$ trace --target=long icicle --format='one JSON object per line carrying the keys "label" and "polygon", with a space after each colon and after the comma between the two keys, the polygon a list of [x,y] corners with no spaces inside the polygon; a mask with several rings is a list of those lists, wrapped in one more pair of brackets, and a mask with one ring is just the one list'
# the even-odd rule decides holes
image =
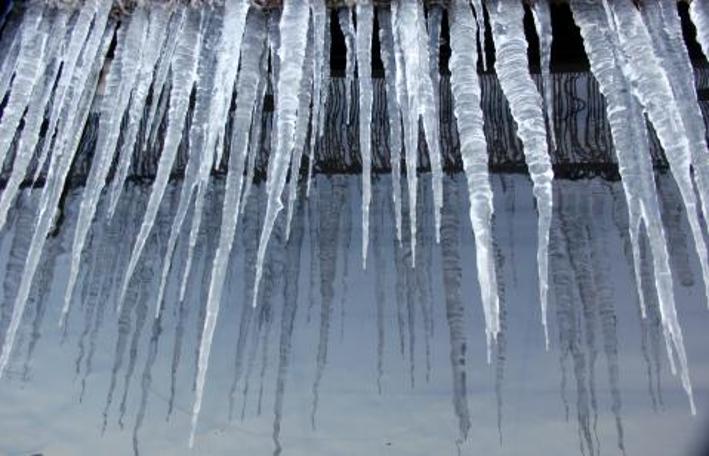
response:
{"label": "long icicle", "polygon": [[204,20],[201,10],[197,9],[188,11],[187,22],[179,37],[172,65],[172,76],[173,82],[170,97],[170,105],[168,125],[156,176],[152,186],[150,196],[141,227],[132,250],[130,260],[126,269],[117,305],[117,309],[119,314],[131,278],[134,272],[153,226],[160,204],[168,183],[170,173],[176,157],[181,140],[189,104],[190,95],[197,76],[197,63],[199,58],[203,29],[202,25]]}
{"label": "long icicle", "polygon": [[310,142],[306,190],[306,197],[309,197],[315,161],[316,147],[324,131],[323,126],[325,117],[327,94],[330,82],[329,78],[330,64],[329,59],[330,37],[330,18],[324,0],[315,0],[310,3],[313,25],[314,42],[313,89],[314,100],[311,126]]}
{"label": "long icicle", "polygon": [[284,5],[280,24],[281,44],[279,51],[280,75],[277,86],[276,129],[276,146],[270,159],[266,187],[268,198],[266,213],[259,243],[253,298],[253,306],[257,303],[258,290],[262,274],[267,245],[277,217],[283,206],[281,198],[287,175],[290,159],[294,144],[294,131],[298,121],[297,112],[298,103],[297,90],[302,79],[309,20],[309,6],[304,0],[292,0]]}
{"label": "long icicle", "polygon": [[605,12],[599,4],[591,0],[573,0],[571,4],[575,22],[580,28],[592,70],[606,99],[609,120],[629,210],[630,234],[638,293],[641,300],[641,315],[645,316],[643,284],[641,267],[640,222],[645,224],[652,251],[654,276],[663,328],[667,342],[671,340],[679,356],[683,386],[688,394],[692,411],[694,406],[681,328],[677,319],[673,289],[673,282],[661,216],[646,130],[640,119],[644,118],[641,107],[630,91],[631,82],[623,76],[621,68],[624,63],[619,49],[618,36],[609,26]]}
{"label": "long icicle", "polygon": [[548,0],[539,0],[534,2],[532,10],[536,29],[539,41],[540,53],[540,59],[545,113],[549,132],[551,150],[557,150],[556,130],[554,120],[554,97],[553,80],[551,74],[551,53],[553,36],[552,33],[551,14]]}
{"label": "long icicle", "polygon": [[486,327],[488,363],[491,359],[492,346],[499,332],[499,301],[492,236],[493,196],[489,177],[487,144],[483,129],[483,114],[481,106],[481,90],[476,70],[477,50],[472,46],[473,52],[469,51],[469,40],[474,36],[476,24],[467,0],[455,0],[450,6],[449,13],[451,56],[449,63],[451,75],[451,84],[454,100],[454,111],[457,121],[461,147],[461,153],[468,186],[470,206],[470,219],[475,237],[478,279],[481,291]]}
{"label": "long icicle", "polygon": [[372,132],[371,128],[372,118],[373,93],[371,71],[371,55],[374,11],[372,5],[368,2],[359,2],[356,7],[357,17],[356,44],[359,90],[359,145],[361,153],[362,168],[362,267],[366,270],[369,241],[369,215],[372,196],[372,182],[371,178],[372,158],[371,154],[372,140]]}
{"label": "long icicle", "polygon": [[[169,20],[174,8],[167,5],[152,5],[149,12],[149,21],[147,35],[142,47],[138,79],[130,100],[130,105],[128,109],[128,124],[119,153],[115,172],[109,190],[109,208],[107,212],[107,217],[112,218],[115,212],[127,178],[132,157],[135,147],[149,91],[156,72],[156,65],[163,45],[168,35]],[[184,18],[183,9],[174,15]],[[151,126],[146,122],[144,129],[149,130]],[[160,94],[154,93],[155,103]],[[180,28],[182,24],[176,24],[173,28]]]}
{"label": "long icicle", "polygon": [[338,21],[341,31],[345,39],[346,51],[345,87],[346,121],[349,125],[351,114],[351,92],[354,81],[356,62],[356,51],[355,47],[356,35],[354,24],[352,7],[344,7],[337,10]]}
{"label": "long icicle", "polygon": [[537,259],[542,323],[544,328],[546,346],[549,346],[547,322],[548,268],[548,250],[553,201],[552,197],[553,173],[548,150],[542,100],[528,71],[527,48],[523,25],[523,5],[515,0],[491,0],[488,4],[497,55],[495,66],[502,89],[509,103],[510,109],[517,125],[517,135],[523,143],[525,158],[533,184],[533,193],[537,204],[538,218],[538,240]]}
{"label": "long icicle", "polygon": [[396,60],[397,96],[402,116],[406,162],[407,181],[409,205],[409,221],[411,252],[411,262],[415,265],[416,251],[416,231],[417,227],[416,214],[416,204],[418,188],[418,156],[419,110],[417,104],[416,92],[418,88],[412,79],[418,70],[412,69],[418,60],[418,52],[411,52],[409,59],[405,59],[405,54],[418,47],[418,40],[411,32],[416,31],[415,24],[410,23],[415,19],[415,11],[410,10],[417,5],[407,5],[411,2],[402,2],[402,4],[392,2],[392,27],[394,31],[394,45]]}
{"label": "long icicle", "polygon": [[198,90],[190,138],[190,148],[194,148],[193,152],[202,151],[198,173],[197,185],[192,222],[190,229],[187,253],[179,295],[180,299],[184,299],[194,252],[197,242],[203,216],[205,199],[209,185],[209,179],[215,155],[215,149],[222,150],[220,138],[224,132],[226,112],[231,104],[234,82],[239,62],[241,46],[249,5],[248,0],[240,0],[226,3],[222,28],[221,39],[216,50],[216,66],[212,68],[207,67],[204,71],[207,76],[200,79],[209,81]]}
{"label": "long icicle", "polygon": [[60,320],[60,326],[63,326],[68,314],[76,281],[78,277],[82,253],[95,214],[98,207],[98,202],[111,166],[121,130],[121,123],[137,79],[140,59],[140,51],[144,44],[147,28],[147,11],[143,8],[138,8],[131,16],[127,24],[122,27],[123,33],[119,30],[117,37],[118,45],[107,77],[106,94],[102,97],[101,118],[99,122],[99,136],[81,203],[72,247],[71,262]]}
{"label": "long icicle", "polygon": [[[709,302],[709,258],[704,237],[705,233],[699,220],[703,207],[709,208],[709,195],[699,191],[700,206],[698,205],[691,172],[692,157],[687,133],[670,80],[674,75],[665,71],[653,48],[653,38],[644,25],[639,11],[630,0],[616,1],[610,3],[603,1],[613,29],[617,35],[621,53],[625,63],[622,67],[624,75],[631,83],[631,90],[645,110],[648,118],[653,125],[683,199],[688,221],[692,232],[703,275],[706,298]],[[702,178],[697,183],[704,183]],[[705,149],[702,154],[708,154]]]}
{"label": "long icicle", "polygon": [[391,11],[387,8],[381,7],[377,10],[381,56],[385,73],[385,85],[388,122],[390,161],[392,180],[392,195],[395,219],[397,241],[401,242],[402,238],[401,191],[401,162],[402,136],[401,113],[397,98],[397,82],[394,38],[391,19]]}
{"label": "long icicle", "polygon": [[314,119],[315,114],[311,109],[311,104],[314,87],[313,73],[314,55],[314,36],[311,28],[308,39],[303,71],[304,72],[298,96],[299,100],[298,117],[303,120],[296,125],[294,147],[290,169],[290,178],[288,182],[287,207],[285,235],[286,240],[290,239],[291,224],[295,209],[298,196],[298,185],[303,155],[306,149],[308,129],[315,130],[307,120]]}
{"label": "long icicle", "polygon": [[[709,189],[709,156],[706,136],[707,131],[699,104],[695,84],[693,67],[683,37],[682,26],[675,2],[668,0],[652,0],[642,4],[643,19],[651,36],[655,51],[666,73],[676,100],[681,100],[677,106],[689,143],[692,172],[702,206],[702,211],[705,217],[709,214],[708,199]],[[707,296],[707,306],[709,306],[709,290]],[[709,288],[709,284],[704,284]]]}
{"label": "long icicle", "polygon": [[232,137],[229,155],[229,166],[222,212],[222,220],[218,244],[211,272],[206,314],[200,344],[196,385],[196,395],[193,409],[190,439],[190,446],[193,445],[201,404],[211,346],[233,243],[241,207],[241,195],[251,119],[257,94],[257,87],[262,76],[259,69],[262,55],[265,51],[266,33],[266,19],[263,13],[256,9],[252,9],[246,21],[243,44],[241,51],[241,67],[237,83],[237,92],[236,109],[232,126]]}
{"label": "long icicle", "polygon": [[59,148],[55,154],[55,163],[50,167],[45,186],[42,192],[36,226],[14,304],[11,321],[6,334],[0,357],[0,379],[5,373],[30,292],[33,279],[39,265],[41,254],[57,210],[66,179],[81,138],[75,132],[82,129],[86,122],[95,92],[100,70],[115,30],[115,23],[107,24],[111,2],[94,0],[84,9],[93,13],[88,15],[88,20],[93,22],[93,29],[84,43],[81,63],[74,72],[68,87],[69,96],[62,110],[62,129],[57,143]]}

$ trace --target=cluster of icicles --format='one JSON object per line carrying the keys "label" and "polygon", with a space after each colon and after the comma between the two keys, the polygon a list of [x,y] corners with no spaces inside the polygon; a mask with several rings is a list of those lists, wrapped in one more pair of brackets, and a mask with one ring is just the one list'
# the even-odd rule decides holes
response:
{"label": "cluster of icicles", "polygon": [[[11,173],[0,198],[0,228],[4,226],[22,182],[46,172],[35,229],[0,357],[0,376],[4,374],[45,242],[52,228],[66,181],[90,111],[100,111],[98,137],[75,231],[70,270],[60,325],[66,321],[90,227],[103,192],[111,217],[117,207],[133,156],[157,144],[158,125],[166,123],[159,162],[144,218],[121,286],[119,309],[154,224],[181,142],[186,138],[189,158],[164,261],[155,309],[156,319],[162,310],[164,291],[179,234],[190,207],[194,206],[187,258],[180,293],[184,296],[211,171],[227,153],[228,169],[218,246],[212,268],[199,359],[190,444],[193,440],[201,404],[209,357],[229,259],[242,206],[251,189],[265,94],[269,86],[275,101],[274,127],[266,182],[267,204],[257,257],[255,291],[259,286],[266,249],[277,217],[285,206],[288,228],[297,195],[297,176],[308,153],[307,189],[313,170],[314,152],[323,134],[330,57],[330,16],[324,0],[287,0],[280,11],[265,12],[244,0],[227,0],[222,6],[193,8],[172,2],[143,2],[130,14],[118,19],[111,15],[112,0],[86,0],[77,8],[58,8],[40,0],[28,2],[19,25],[4,34],[0,62],[0,96],[4,101],[0,121],[0,163],[11,157]],[[402,1],[376,7],[366,0],[337,11],[337,19],[346,39],[348,96],[357,68],[359,91],[359,139],[362,158],[362,262],[366,268],[371,194],[372,44],[375,13],[384,64],[397,238],[402,239],[402,161],[408,188],[412,259],[415,263],[418,136],[422,127],[430,157],[436,232],[440,230],[443,193],[439,127],[438,66],[442,17],[445,13],[450,27],[450,74],[464,171],[466,175],[488,346],[494,344],[499,330],[499,305],[491,230],[493,207],[477,67],[486,25],[490,27],[497,55],[495,69],[515,120],[533,185],[538,213],[538,266],[541,315],[547,342],[548,243],[552,212],[552,168],[549,153],[555,146],[549,66],[552,36],[549,3],[536,0],[532,7],[541,49],[543,88],[540,94],[528,71],[522,0],[451,0],[446,10],[437,5],[426,10],[421,1]],[[645,315],[639,247],[644,230],[649,241],[666,345],[673,373],[678,369],[694,413],[687,361],[673,295],[673,282],[659,209],[645,120],[649,119],[662,145],[682,198],[701,264],[705,286],[709,287],[709,265],[701,216],[709,214],[709,153],[675,0],[643,0],[637,7],[632,0],[570,0],[571,10],[582,35],[591,66],[604,98],[629,211],[630,231],[641,310]],[[709,4],[695,0],[689,8],[705,53],[709,53]],[[116,46],[110,63],[107,54],[115,39]]]}

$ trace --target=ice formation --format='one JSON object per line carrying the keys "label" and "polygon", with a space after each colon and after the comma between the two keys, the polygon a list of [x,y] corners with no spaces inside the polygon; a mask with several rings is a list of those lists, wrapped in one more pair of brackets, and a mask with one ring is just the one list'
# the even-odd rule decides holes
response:
{"label": "ice formation", "polygon": [[[548,251],[552,228],[553,173],[550,153],[562,145],[561,130],[555,127],[553,78],[551,72],[551,10],[547,0],[535,0],[531,9],[540,42],[542,94],[530,76],[521,0],[459,0],[426,8],[422,0],[400,1],[383,6],[362,0],[331,15],[325,0],[288,0],[279,11],[261,9],[248,0],[236,0],[208,6],[156,1],[139,2],[132,10],[113,15],[113,0],[86,0],[74,6],[36,0],[21,7],[22,20],[1,30],[0,41],[0,163],[4,163],[0,215],[0,228],[5,228],[14,208],[23,202],[23,185],[42,183],[32,230],[23,266],[14,265],[18,286],[0,356],[0,376],[5,375],[33,283],[43,277],[42,253],[52,247],[47,238],[60,220],[73,165],[85,150],[89,130],[96,131],[73,238],[61,323],[67,321],[85,263],[96,264],[92,237],[121,231],[112,216],[131,197],[123,190],[138,157],[149,156],[157,165],[141,222],[135,228],[135,242],[106,260],[126,266],[104,289],[86,293],[115,293],[119,320],[140,314],[142,329],[147,309],[137,306],[138,292],[154,305],[153,333],[158,332],[169,277],[179,280],[178,313],[183,316],[191,278],[198,269],[208,286],[200,335],[190,444],[194,439],[207,376],[209,357],[241,212],[246,207],[254,180],[264,177],[266,193],[263,211],[258,244],[250,243],[253,277],[244,312],[257,319],[261,280],[280,280],[278,270],[264,270],[272,236],[289,245],[289,256],[300,259],[301,225],[290,236],[291,224],[319,201],[299,202],[310,190],[328,125],[327,110],[332,90],[330,20],[335,17],[346,40],[345,124],[356,110],[362,181],[362,265],[366,268],[368,252],[374,249],[374,269],[383,269],[378,244],[385,234],[374,231],[370,247],[370,206],[388,200],[393,204],[396,268],[406,280],[396,284],[400,348],[404,354],[406,323],[413,325],[415,288],[424,302],[430,293],[421,282],[431,264],[430,252],[416,252],[427,219],[449,258],[458,256],[454,221],[444,210],[448,191],[444,193],[443,88],[450,81],[458,150],[466,180],[489,359],[500,332],[500,290],[493,237],[493,197],[489,171],[490,128],[483,120],[483,83],[477,73],[478,63],[486,70],[485,27],[491,29],[496,51],[495,69],[523,148],[538,213],[537,262],[542,323],[547,347]],[[628,209],[628,236],[641,313],[658,313],[672,367],[676,365],[694,413],[688,362],[675,303],[673,280],[645,119],[653,126],[677,186],[698,255],[706,297],[709,304],[709,262],[704,221],[709,214],[709,158],[706,134],[680,20],[674,0],[617,1],[569,0],[574,19],[580,30],[593,74],[604,97],[611,135]],[[459,322],[463,307],[455,261],[444,266],[444,280],[457,290],[446,296],[450,334],[457,344],[452,356],[461,440],[470,429],[462,372],[455,362],[465,345]],[[551,255],[572,265],[575,273],[551,278],[563,306],[572,306],[569,284],[577,281],[586,292],[604,276],[597,240],[587,240],[595,270],[556,246]],[[331,243],[342,229],[336,199],[326,200],[333,217],[316,225],[311,219],[308,234],[320,257],[310,254],[311,269],[332,278],[336,262]],[[312,414],[315,419],[335,298],[330,282],[319,296],[321,320]],[[219,223],[203,220],[213,173],[227,171]],[[372,195],[373,165],[381,159],[379,149],[389,150],[392,196]],[[709,12],[706,2],[694,0],[688,8],[704,53],[709,55]],[[143,260],[143,250],[155,248],[151,235],[158,223],[170,225],[162,263]],[[183,173],[174,218],[167,220],[160,214],[171,178],[179,166]],[[219,233],[213,258],[200,251],[201,231]],[[386,123],[377,126],[373,113],[378,86],[384,89]],[[287,349],[297,301],[286,307],[281,345]],[[135,283],[147,273],[159,277],[156,294]],[[371,64],[379,57],[384,67],[383,85],[376,86]],[[442,46],[450,46],[449,78],[441,76]],[[249,325],[240,330],[239,382]],[[285,280],[289,289],[298,289],[298,274],[288,268]],[[250,335],[265,346],[269,330],[260,328]],[[386,145],[374,143],[376,128],[385,128]],[[431,182],[418,179],[421,166],[430,166]],[[130,338],[124,335],[116,349],[122,357]],[[613,328],[606,318],[604,337],[614,341]],[[377,296],[384,296],[384,278],[377,275]],[[176,337],[173,375],[180,358],[180,345]],[[178,255],[178,243],[185,233],[187,249]],[[421,306],[425,321],[431,320],[431,307]],[[286,225],[281,228],[278,215],[285,206]],[[442,24],[449,24],[449,40],[443,40]],[[300,191],[301,170],[305,168],[305,191]],[[257,351],[254,347],[246,363],[252,367]],[[266,116],[268,99],[273,101],[273,115]],[[413,354],[414,334],[410,328],[409,352]],[[607,295],[594,304],[605,310]],[[261,149],[268,149],[268,162],[262,163]],[[377,40],[381,56],[371,55]],[[653,276],[657,297],[647,282]],[[279,370],[289,363],[285,352]],[[345,190],[334,184],[338,198]]]}

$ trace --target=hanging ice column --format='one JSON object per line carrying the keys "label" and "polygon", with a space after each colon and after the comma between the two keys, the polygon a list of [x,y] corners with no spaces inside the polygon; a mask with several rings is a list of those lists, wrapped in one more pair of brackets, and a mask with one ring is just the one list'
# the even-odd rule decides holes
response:
{"label": "hanging ice column", "polygon": [[281,39],[279,54],[280,67],[277,85],[276,118],[276,140],[275,149],[269,159],[268,173],[266,182],[267,204],[264,222],[260,238],[257,259],[253,298],[253,306],[257,303],[258,291],[262,275],[267,246],[279,212],[283,209],[282,196],[294,145],[294,135],[297,122],[298,96],[298,89],[302,80],[309,21],[309,4],[304,0],[285,1],[279,28]]}
{"label": "hanging ice column", "polygon": [[[66,86],[66,95],[60,108],[61,118],[54,142],[54,152],[44,188],[41,195],[35,229],[13,306],[12,315],[0,356],[0,378],[4,374],[13,348],[15,336],[19,328],[35,274],[38,268],[44,246],[58,207],[65,181],[82,136],[76,133],[85,125],[94,96],[99,75],[104,59],[115,30],[115,24],[107,24],[111,1],[94,0],[86,3],[80,21],[87,21],[91,28],[87,35],[74,35],[68,49],[82,48],[83,51],[74,68],[68,67],[57,87]],[[84,25],[80,22],[74,25],[79,29]],[[36,10],[33,14],[43,14]]]}
{"label": "hanging ice column", "polygon": [[[684,41],[681,23],[676,4],[673,0],[648,0],[642,4],[641,10],[644,22],[651,36],[655,52],[668,78],[675,99],[681,101],[676,104],[688,139],[694,181],[702,204],[702,211],[705,216],[709,213],[709,196],[709,151],[706,138],[707,131],[699,105],[694,76],[694,70]],[[705,282],[707,289],[707,306],[709,306],[709,284]]]}
{"label": "hanging ice column", "polygon": [[411,236],[411,261],[414,266],[416,257],[416,235],[417,225],[416,218],[417,178],[419,119],[423,120],[425,137],[428,148],[432,173],[436,240],[439,241],[440,221],[440,212],[442,205],[442,169],[440,151],[439,118],[435,100],[433,83],[431,79],[429,50],[424,13],[421,0],[396,3],[392,3],[392,19],[394,34],[394,44],[396,60],[397,94],[404,124],[404,132],[409,200],[409,216]]}
{"label": "hanging ice column", "polygon": [[371,57],[374,7],[369,3],[359,2],[356,7],[357,15],[356,43],[358,67],[359,97],[359,145],[361,153],[362,167],[362,228],[363,232],[362,251],[362,260],[363,268],[366,268],[369,239],[369,212],[371,201],[371,167],[372,163],[371,150],[372,143],[371,133],[373,93],[371,74]]}
{"label": "hanging ice column", "polygon": [[538,0],[533,3],[532,11],[540,46],[542,80],[545,112],[551,145],[551,150],[556,150],[556,131],[554,122],[553,85],[553,81],[551,77],[551,51],[553,39],[551,21],[551,14],[548,0]]}
{"label": "hanging ice column", "polygon": [[377,11],[381,56],[385,73],[386,104],[387,108],[389,132],[388,141],[392,178],[392,195],[395,219],[397,241],[402,242],[401,194],[401,179],[402,115],[397,96],[397,82],[400,78],[397,74],[394,37],[393,35],[391,13],[390,9],[381,6]]}
{"label": "hanging ice column", "polygon": [[690,401],[691,410],[694,414],[694,404],[681,328],[678,321],[674,302],[673,283],[664,231],[661,218],[647,135],[642,108],[631,92],[632,82],[623,75],[622,67],[627,64],[619,47],[618,36],[608,23],[608,17],[599,4],[592,0],[572,0],[571,5],[575,20],[580,29],[591,65],[591,69],[598,82],[606,101],[610,125],[629,211],[629,227],[634,259],[634,267],[642,313],[645,314],[640,266],[640,228],[644,223],[652,251],[654,275],[663,327],[668,349],[671,367],[674,372],[673,348],[679,359],[682,381]]}
{"label": "hanging ice column", "polygon": [[538,245],[537,256],[542,323],[544,328],[546,346],[549,346],[547,322],[548,268],[548,252],[549,236],[552,214],[552,190],[553,172],[549,155],[545,126],[542,100],[528,71],[527,48],[523,25],[523,5],[517,0],[491,0],[487,3],[491,21],[496,50],[495,66],[502,90],[508,100],[512,115],[517,125],[517,134],[523,144],[525,158],[533,184],[533,192],[536,200],[539,217],[538,222]]}
{"label": "hanging ice column", "polygon": [[60,325],[63,325],[67,317],[79,271],[82,253],[113,159],[121,129],[121,124],[137,79],[140,58],[147,32],[148,12],[142,7],[136,10],[119,30],[117,36],[117,45],[112,63],[108,73],[105,92],[101,100],[101,116],[99,120],[99,133],[90,171],[84,190],[73,241],[71,264],[60,321]]}
{"label": "hanging ice column", "polygon": [[194,436],[201,406],[211,346],[219,310],[224,283],[241,207],[241,196],[243,185],[243,180],[252,114],[258,92],[257,88],[261,77],[259,66],[263,55],[266,51],[266,20],[262,12],[256,9],[252,9],[247,19],[241,56],[241,64],[236,89],[236,109],[232,126],[232,136],[229,155],[229,161],[219,241],[212,266],[205,319],[200,342],[195,402],[193,407],[190,446],[194,441]]}
{"label": "hanging ice column", "polygon": [[[631,0],[604,2],[611,28],[617,36],[619,47],[624,63],[621,67],[625,76],[630,82],[633,93],[643,107],[656,132],[682,197],[703,273],[706,297],[709,302],[709,259],[699,216],[709,203],[709,193],[704,193],[703,185],[709,176],[697,176],[701,206],[698,205],[691,172],[691,167],[693,159],[683,118],[670,79],[681,76],[665,71],[653,48],[655,38],[651,36],[643,23],[640,13]],[[706,169],[697,165],[695,172],[699,175]],[[706,156],[707,150],[696,154]]]}
{"label": "hanging ice column", "polygon": [[463,165],[467,180],[470,204],[470,218],[475,237],[478,280],[481,291],[486,327],[488,363],[490,362],[492,345],[499,331],[499,302],[492,237],[493,195],[489,179],[487,144],[483,129],[483,114],[481,106],[481,91],[476,69],[478,56],[476,46],[469,46],[470,40],[475,38],[476,24],[468,0],[454,0],[450,5],[448,12],[450,31],[450,44],[452,53],[449,63],[454,104],[454,111],[457,121]]}

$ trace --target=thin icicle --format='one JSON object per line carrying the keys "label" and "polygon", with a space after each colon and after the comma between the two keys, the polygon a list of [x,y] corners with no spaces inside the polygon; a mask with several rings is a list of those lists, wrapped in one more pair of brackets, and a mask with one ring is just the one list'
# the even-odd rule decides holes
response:
{"label": "thin icicle", "polygon": [[245,206],[249,198],[254,179],[256,164],[258,157],[261,152],[263,127],[265,122],[263,112],[264,100],[269,84],[269,68],[270,50],[273,45],[271,33],[273,29],[277,30],[280,17],[279,9],[275,11],[271,10],[267,17],[267,31],[266,50],[262,53],[259,65],[259,75],[258,84],[256,90],[256,96],[251,123],[249,151],[247,151],[246,174],[242,196],[241,206]]}
{"label": "thin icicle", "polygon": [[193,409],[190,447],[194,442],[194,437],[201,404],[212,340],[222,297],[222,293],[240,210],[241,193],[250,121],[260,76],[259,67],[266,40],[266,26],[265,17],[260,11],[253,9],[250,14],[246,23],[245,39],[241,50],[242,60],[237,86],[237,109],[234,117],[228,174],[222,212],[222,222],[219,237],[219,241],[212,267],[207,303],[207,309],[200,344],[196,385],[196,396]]}
{"label": "thin icicle", "polygon": [[[115,172],[109,189],[109,209],[107,213],[107,218],[112,218],[123,190],[129,171],[131,160],[135,147],[145,107],[146,102],[156,69],[156,65],[165,40],[168,35],[169,21],[172,12],[172,8],[165,6],[152,5],[149,12],[149,20],[147,36],[142,45],[140,65],[136,86],[132,94],[128,111],[128,118],[127,129],[124,136],[119,154]],[[160,93],[154,93],[155,105]],[[145,123],[145,129],[150,130],[150,123]],[[182,10],[175,14],[184,17]]]}
{"label": "thin icicle", "polygon": [[[443,202],[443,175],[440,145],[441,138],[440,133],[440,119],[438,105],[439,78],[438,73],[438,68],[430,68],[431,61],[429,49],[429,45],[423,6],[422,2],[416,2],[416,15],[413,19],[416,28],[418,49],[419,56],[416,63],[412,67],[407,64],[407,70],[418,68],[418,74],[411,73],[407,74],[407,81],[412,79],[418,86],[416,95],[418,99],[417,104],[424,128],[426,144],[428,148],[429,162],[431,167],[435,226],[435,239],[437,244],[440,240],[440,215]],[[405,53],[405,58],[411,58],[411,51]]]}
{"label": "thin icicle", "polygon": [[92,32],[84,43],[81,62],[74,73],[68,87],[69,98],[62,110],[62,125],[67,127],[62,129],[55,154],[55,160],[50,169],[41,197],[36,227],[13,308],[12,316],[0,357],[0,377],[4,375],[14,344],[16,333],[19,328],[35,274],[39,265],[41,254],[53,221],[70,167],[76,152],[80,138],[75,132],[85,125],[98,80],[99,72],[115,30],[113,23],[106,27],[111,2],[100,2],[94,1],[84,8],[88,11],[92,11],[93,25]]}
{"label": "thin icicle", "polygon": [[430,75],[433,82],[436,111],[440,113],[440,58],[441,32],[443,13],[443,8],[439,5],[433,5],[429,11],[427,19],[428,35],[429,48],[430,48],[429,62]]}
{"label": "thin icicle", "polygon": [[648,151],[646,131],[640,120],[643,116],[640,106],[631,93],[632,81],[625,78],[621,70],[626,63],[619,48],[619,37],[608,23],[608,17],[602,6],[590,0],[574,0],[571,4],[575,22],[579,26],[591,64],[591,68],[606,98],[609,120],[629,209],[630,237],[633,248],[634,266],[643,317],[645,316],[643,284],[641,276],[640,224],[644,222],[652,251],[654,274],[662,322],[668,346],[672,343],[681,363],[682,382],[690,400],[690,407],[694,412],[694,404],[681,328],[677,319],[673,293],[673,282],[663,227],[660,215],[652,164]]}
{"label": "thin icicle", "polygon": [[499,332],[499,300],[492,235],[493,197],[488,170],[488,159],[487,144],[483,129],[483,113],[481,107],[481,90],[476,70],[477,54],[475,47],[471,53],[468,44],[474,33],[475,23],[472,11],[466,0],[455,0],[450,6],[449,13],[451,56],[449,63],[451,75],[451,84],[454,100],[454,111],[457,121],[461,147],[461,154],[468,187],[470,206],[470,219],[475,237],[477,268],[486,326],[488,363],[491,359],[492,346]]}
{"label": "thin icicle", "polygon": [[314,97],[311,127],[306,194],[309,198],[315,159],[317,141],[322,137],[327,95],[329,87],[329,73],[330,67],[329,63],[330,43],[331,38],[330,31],[330,18],[324,0],[316,0],[311,2],[311,12],[312,16],[314,40],[313,91]]}
{"label": "thin icicle", "polygon": [[486,57],[485,43],[486,39],[485,32],[485,22],[483,6],[483,0],[472,0],[472,5],[474,9],[477,26],[477,41],[480,47],[480,57],[483,67],[483,71],[487,72],[488,68],[488,63]]}
{"label": "thin icicle", "polygon": [[539,0],[533,3],[532,11],[536,30],[539,41],[540,53],[540,62],[542,78],[544,104],[547,126],[549,131],[550,145],[552,151],[557,150],[556,130],[554,120],[554,95],[553,80],[551,74],[551,54],[553,35],[552,35],[551,12],[548,0]]}
{"label": "thin icicle", "polygon": [[170,96],[171,100],[167,130],[156,176],[151,189],[151,193],[140,230],[135,242],[123,281],[117,304],[119,311],[131,278],[139,260],[148,237],[151,231],[163,196],[168,183],[170,173],[181,141],[192,88],[197,76],[197,62],[199,58],[201,41],[203,33],[202,28],[203,18],[200,8],[188,12],[187,21],[178,38],[178,42],[172,66],[172,76],[173,82]]}
{"label": "thin icicle", "polygon": [[[304,154],[307,140],[308,129],[311,125],[308,121],[314,118],[315,113],[311,111],[311,104],[313,87],[314,41],[313,29],[310,30],[303,70],[303,77],[298,95],[299,100],[298,113],[298,117],[303,120],[298,123],[295,132],[294,151],[293,149],[290,170],[290,177],[288,182],[287,209],[285,235],[287,241],[290,237],[291,223],[294,212],[296,200],[298,196],[298,185],[303,154]],[[312,127],[310,131],[315,131]]]}
{"label": "thin icicle", "polygon": [[[694,239],[703,274],[706,298],[709,302],[709,259],[703,230],[699,220],[703,208],[709,209],[709,194],[699,191],[701,208],[698,204],[691,174],[692,155],[687,134],[687,125],[684,125],[677,98],[673,91],[670,79],[675,78],[676,71],[667,72],[663,67],[653,48],[654,37],[650,35],[642,20],[640,13],[631,1],[621,1],[609,3],[603,1],[611,22],[611,27],[616,34],[619,45],[619,52],[624,63],[621,67],[625,76],[629,81],[632,92],[643,107],[658,136],[673,175],[681,193]],[[700,178],[697,183],[704,184],[704,179]],[[701,154],[707,156],[706,148]],[[681,100],[684,104],[690,100]]]}
{"label": "thin icicle", "polygon": [[402,238],[401,201],[401,151],[402,147],[401,114],[397,99],[397,82],[394,37],[391,19],[391,13],[389,9],[382,7],[377,10],[379,29],[379,36],[382,60],[385,73],[385,81],[388,122],[390,162],[392,177],[392,194],[395,217],[397,239],[401,242]]}
{"label": "thin icicle", "polygon": [[121,124],[137,79],[140,59],[140,51],[144,44],[147,28],[147,12],[142,8],[138,8],[131,16],[127,24],[119,30],[117,37],[118,43],[113,61],[107,77],[106,90],[102,97],[101,118],[99,122],[99,135],[89,174],[82,199],[72,246],[71,263],[60,321],[62,327],[67,317],[79,270],[82,252],[93,220],[104,185],[112,164],[121,129]]}
{"label": "thin icicle", "polygon": [[533,184],[533,193],[537,204],[538,218],[538,238],[537,259],[542,322],[545,332],[545,345],[549,347],[549,340],[546,319],[548,286],[548,256],[549,236],[552,214],[552,188],[553,172],[548,150],[542,100],[528,71],[527,44],[524,33],[522,4],[514,0],[491,0],[488,5],[497,55],[495,66],[502,90],[508,100],[511,111],[517,125],[517,135],[523,143],[525,158]]}
{"label": "thin icicle", "polygon": [[407,40],[403,35],[406,28],[411,29],[411,25],[405,24],[409,15],[403,11],[405,4],[391,3],[391,13],[392,28],[394,32],[394,45],[396,65],[396,77],[397,97],[401,111],[404,139],[404,146],[406,158],[406,169],[407,177],[410,239],[412,255],[411,260],[415,263],[416,243],[416,206],[418,182],[417,170],[418,164],[418,144],[419,122],[418,108],[416,104],[415,87],[409,76],[413,71],[408,68],[415,63],[404,58],[405,54],[417,46],[417,41],[411,42],[412,36]]}
{"label": "thin icicle", "polygon": [[337,11],[338,21],[341,31],[345,39],[346,51],[345,86],[346,124],[350,123],[352,99],[351,92],[354,81],[356,62],[356,34],[353,17],[352,16],[353,12],[351,7],[341,8]]}
{"label": "thin icicle", "polygon": [[357,3],[357,15],[356,47],[358,70],[359,94],[359,145],[361,153],[362,167],[362,259],[363,269],[366,269],[369,238],[369,214],[371,202],[371,173],[372,159],[371,155],[372,137],[371,125],[372,119],[373,91],[371,73],[371,55],[374,11],[372,5],[368,3]]}
{"label": "thin icicle", "polygon": [[279,212],[284,207],[281,198],[287,175],[291,155],[294,145],[294,133],[298,119],[297,115],[298,101],[297,93],[303,74],[303,66],[307,41],[309,17],[309,8],[305,0],[294,0],[284,5],[280,26],[282,41],[279,51],[280,69],[277,91],[278,96],[276,110],[276,146],[270,158],[266,187],[268,199],[263,229],[260,238],[254,287],[253,305],[255,306],[268,242]]}

